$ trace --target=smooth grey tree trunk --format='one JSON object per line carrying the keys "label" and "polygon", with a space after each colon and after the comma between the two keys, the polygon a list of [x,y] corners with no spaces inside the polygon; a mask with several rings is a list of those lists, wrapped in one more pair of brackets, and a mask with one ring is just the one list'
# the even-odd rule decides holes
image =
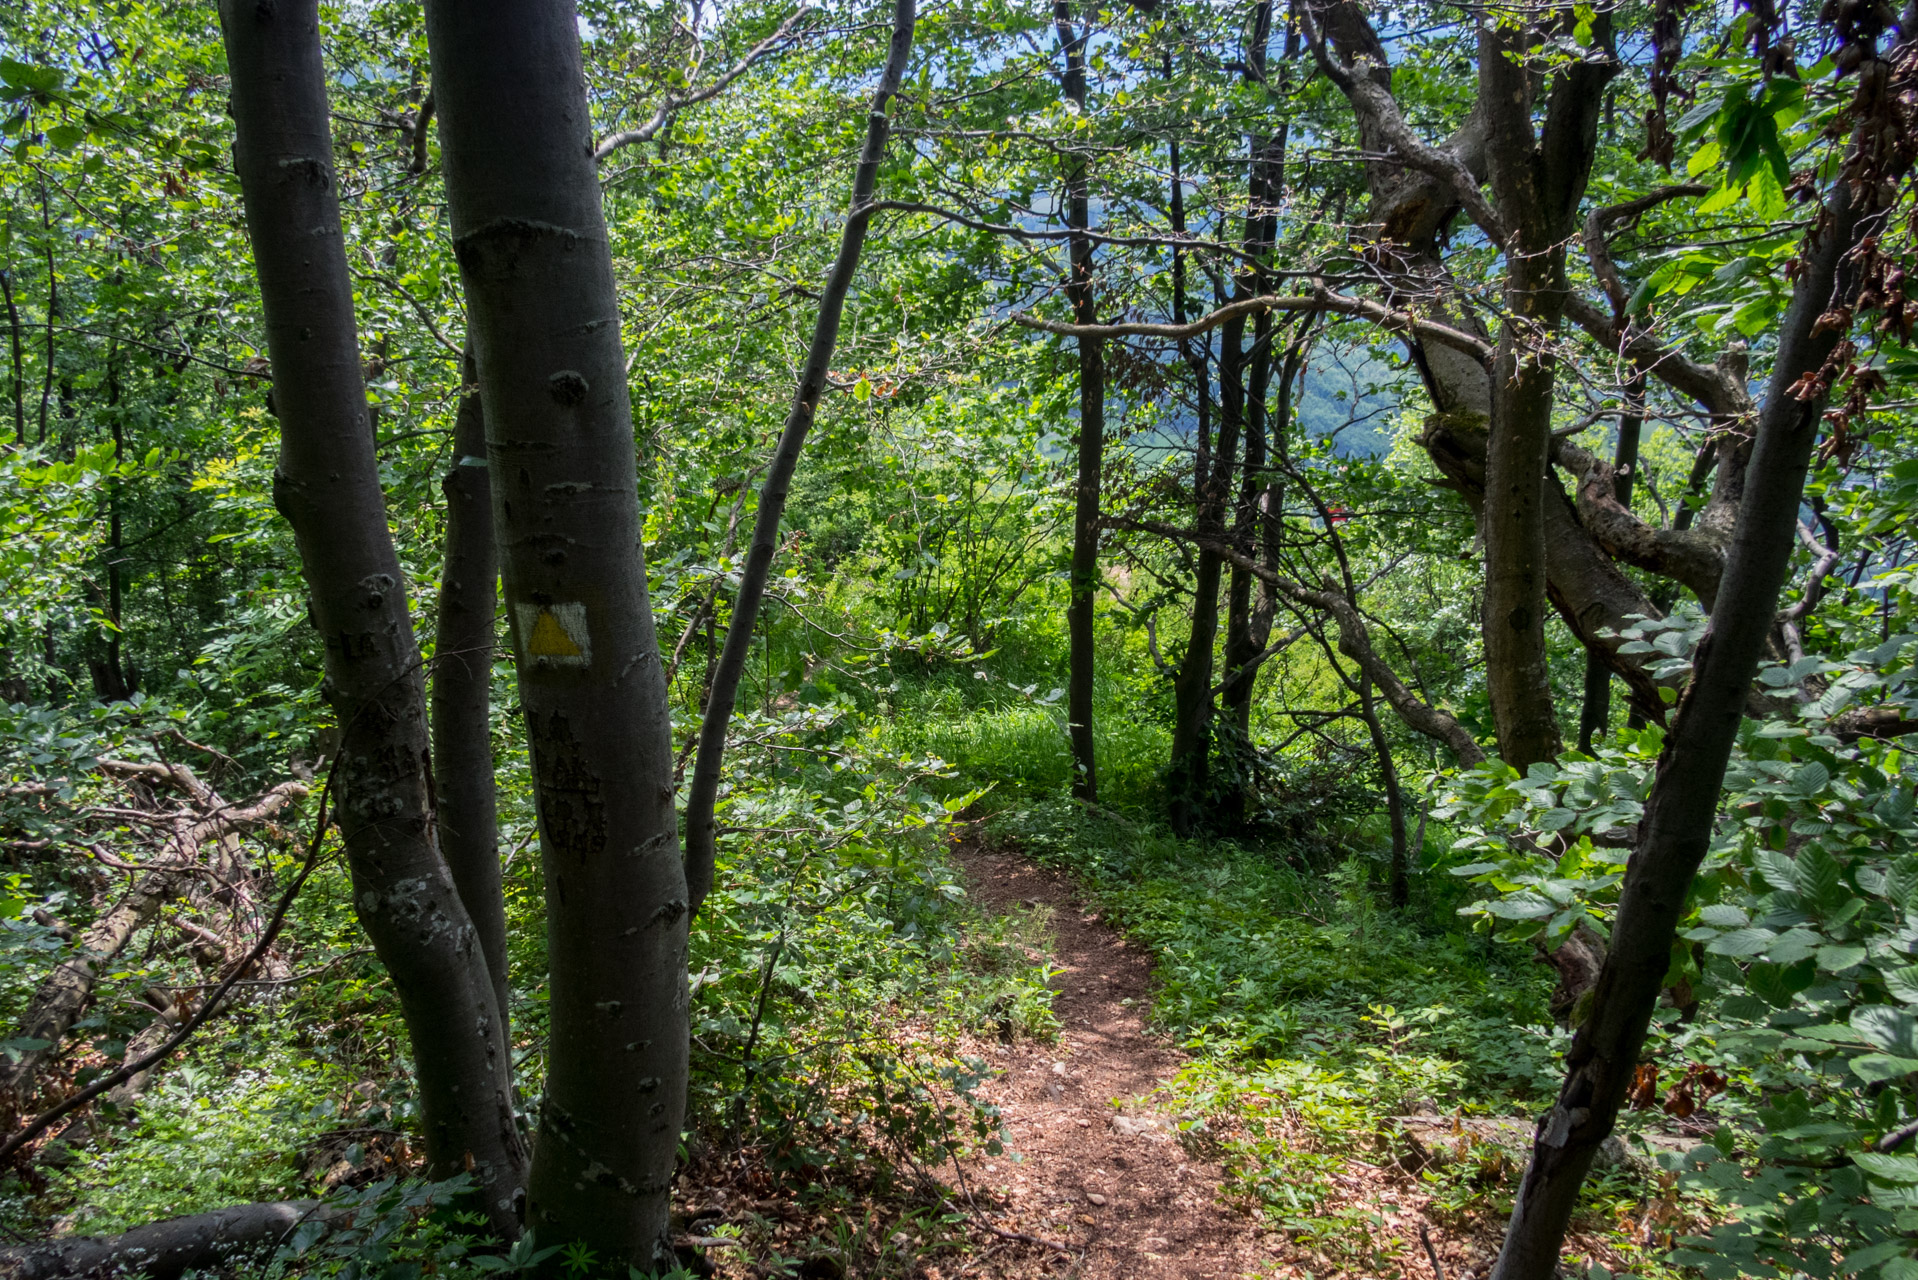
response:
{"label": "smooth grey tree trunk", "polygon": [[872,216],[872,201],[889,131],[888,105],[897,93],[910,56],[916,17],[916,0],[895,0],[889,54],[869,108],[866,135],[855,174],[847,219],[835,259],[824,286],[807,358],[789,413],[760,490],[753,531],[722,652],[715,667],[702,716],[698,752],[686,805],[687,852],[686,863],[690,910],[696,913],[712,886],[717,852],[716,808],[727,732],[750,651],[793,475],[827,382],[844,308]]}
{"label": "smooth grey tree trunk", "polygon": [[423,675],[399,565],[390,536],[367,409],[335,183],[316,0],[223,0],[220,11],[231,78],[236,160],[264,309],[281,441],[274,501],[293,529],[306,577],[312,618],[325,639],[325,693],[341,727],[336,814],[352,875],[355,911],[394,983],[412,1042],[429,1167],[438,1178],[471,1168],[494,1229],[512,1235],[524,1163],[494,994],[475,932],[435,842]]}
{"label": "smooth grey tree trunk", "polygon": [[575,8],[569,0],[435,0],[426,8],[442,163],[483,401],[494,517],[541,829],[548,929],[550,1023],[548,1069],[528,1190],[528,1225],[547,1246],[576,1243],[593,1251],[601,1266],[661,1269],[672,1265],[667,1202],[685,1109],[688,1058],[687,893],[675,814],[670,712],[647,590],[636,482],[636,457],[616,286],[599,193]]}
{"label": "smooth grey tree trunk", "polygon": [[484,417],[470,345],[462,360],[462,387],[455,421],[453,463],[441,483],[446,502],[445,552],[441,579],[432,689],[432,739],[440,848],[478,935],[499,1008],[503,1051],[510,1051],[510,988],[506,945],[507,933],[499,855],[490,694],[497,605],[497,574]]}

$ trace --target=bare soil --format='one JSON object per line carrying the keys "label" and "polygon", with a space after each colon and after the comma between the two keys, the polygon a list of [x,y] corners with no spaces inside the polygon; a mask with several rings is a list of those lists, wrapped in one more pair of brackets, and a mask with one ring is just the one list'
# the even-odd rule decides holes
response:
{"label": "bare soil", "polygon": [[[1022,1042],[985,1051],[1002,1073],[981,1090],[999,1106],[1009,1138],[1004,1156],[973,1156],[962,1165],[982,1245],[962,1264],[925,1268],[925,1280],[1021,1280],[1048,1275],[1086,1280],[1361,1277],[1409,1280],[1476,1280],[1489,1272],[1498,1250],[1503,1220],[1439,1213],[1419,1180],[1397,1162],[1348,1159],[1333,1180],[1344,1194],[1338,1208],[1364,1210],[1344,1219],[1367,1238],[1323,1241],[1341,1260],[1269,1228],[1221,1198],[1222,1169],[1188,1152],[1159,1091],[1189,1059],[1145,1026],[1151,995],[1151,958],[1126,940],[1079,896],[1069,877],[1033,864],[1014,849],[983,847],[970,835],[953,851],[975,901],[994,913],[1050,908],[1058,975],[1053,1006],[1064,1028],[1057,1044]],[[1462,1145],[1477,1133],[1468,1122],[1434,1116],[1401,1118],[1425,1133],[1424,1146]],[[1584,1229],[1568,1238],[1568,1259],[1604,1261],[1616,1270],[1628,1264]],[[1668,1230],[1672,1204],[1663,1198],[1641,1206],[1643,1217],[1632,1229],[1647,1242]]]}
{"label": "bare soil", "polygon": [[955,852],[976,901],[995,913],[1049,906],[1058,967],[1053,1008],[1064,1028],[1057,1043],[1002,1045],[992,1057],[1003,1073],[982,1090],[1000,1107],[1009,1137],[1005,1155],[968,1160],[966,1178],[982,1219],[1004,1232],[1046,1239],[1066,1249],[998,1236],[958,1274],[986,1277],[1068,1275],[1093,1280],[1232,1279],[1269,1271],[1283,1245],[1249,1216],[1224,1205],[1219,1199],[1220,1168],[1190,1155],[1174,1137],[1174,1119],[1154,1106],[1153,1094],[1185,1061],[1183,1055],[1145,1029],[1151,974],[1149,959],[1083,904],[1066,877],[1031,864],[1015,852],[984,848],[968,841]]}

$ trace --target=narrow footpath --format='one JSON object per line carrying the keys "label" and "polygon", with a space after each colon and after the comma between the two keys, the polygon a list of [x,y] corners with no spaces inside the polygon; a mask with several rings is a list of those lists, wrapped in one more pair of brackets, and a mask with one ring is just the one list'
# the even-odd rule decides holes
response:
{"label": "narrow footpath", "polygon": [[[1067,877],[1035,866],[1013,852],[984,848],[969,839],[955,851],[975,900],[994,913],[1049,907],[1059,974],[1053,1007],[1063,1026],[1058,1043],[1000,1046],[993,1060],[1003,1073],[983,1090],[1001,1109],[1009,1136],[1005,1155],[968,1160],[965,1174],[983,1217],[1005,1233],[957,1274],[982,1277],[1075,1276],[1090,1280],[1233,1280],[1267,1271],[1278,1243],[1249,1216],[1219,1203],[1219,1166],[1192,1157],[1175,1137],[1175,1119],[1154,1107],[1152,1095],[1186,1060],[1144,1028],[1150,993],[1150,960],[1079,901]],[[1010,1238],[1016,1234],[1039,1238],[1048,1244]]]}

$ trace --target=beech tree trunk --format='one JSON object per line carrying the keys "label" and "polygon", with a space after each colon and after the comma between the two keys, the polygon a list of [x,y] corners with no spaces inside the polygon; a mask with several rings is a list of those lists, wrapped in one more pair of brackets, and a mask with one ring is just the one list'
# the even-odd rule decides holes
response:
{"label": "beech tree trunk", "polygon": [[490,694],[497,601],[497,569],[484,417],[470,345],[462,361],[462,387],[454,428],[454,462],[441,482],[446,501],[445,554],[441,581],[432,696],[432,739],[440,848],[476,931],[496,995],[503,1052],[509,1051],[510,988],[506,945],[507,935],[498,844],[494,761],[490,731]]}
{"label": "beech tree trunk", "polygon": [[293,529],[308,585],[311,616],[325,639],[325,692],[341,727],[336,813],[353,879],[355,911],[393,981],[412,1041],[429,1168],[436,1178],[472,1169],[490,1222],[500,1233],[513,1234],[524,1159],[499,1028],[501,1016],[476,933],[436,845],[422,671],[401,572],[388,529],[364,387],[335,184],[316,0],[222,0],[220,11],[231,77],[236,159],[262,298],[282,445],[274,501]]}
{"label": "beech tree trunk", "polygon": [[685,1108],[688,1057],[687,892],[675,813],[670,711],[647,589],[636,488],[636,458],[617,295],[594,161],[575,7],[569,0],[433,0],[426,14],[446,189],[484,407],[494,519],[542,832],[550,975],[548,1072],[528,1188],[527,1221],[545,1245],[582,1244],[606,1267],[669,1268],[668,1195]]}
{"label": "beech tree trunk", "polygon": [[1847,178],[1839,178],[1828,199],[1829,221],[1818,231],[1784,319],[1771,380],[1762,410],[1726,568],[1707,630],[1658,763],[1589,1016],[1578,1028],[1567,1056],[1567,1076],[1554,1107],[1542,1117],[1492,1280],[1545,1280],[1553,1274],[1579,1189],[1601,1143],[1610,1134],[1633,1077],[1693,878],[1708,850],[1726,768],[1754,676],[1774,624],[1777,602],[1793,550],[1803,488],[1825,401],[1822,392],[1801,400],[1793,391],[1800,377],[1821,369],[1843,335],[1843,325],[1816,331],[1819,314],[1850,303],[1855,289],[1845,262],[1861,231]]}
{"label": "beech tree trunk", "polygon": [[702,716],[698,752],[686,806],[688,902],[694,914],[713,885],[717,836],[715,813],[728,728],[751,647],[794,471],[826,385],[844,308],[872,216],[871,205],[889,131],[888,106],[898,91],[912,48],[917,0],[895,0],[891,42],[881,78],[869,107],[867,131],[855,176],[848,214],[833,267],[824,286],[806,363],[789,413],[760,490],[753,531],[723,649],[715,667]]}
{"label": "beech tree trunk", "polygon": [[[1072,795],[1085,803],[1096,803],[1098,797],[1094,726],[1095,658],[1094,628],[1099,578],[1099,529],[1103,456],[1105,382],[1102,338],[1077,338],[1080,400],[1074,516],[1067,616],[1069,649],[1067,700],[1068,729],[1074,768]],[[1084,111],[1087,95],[1085,68],[1086,35],[1073,29],[1069,0],[1057,0],[1053,8],[1055,27],[1066,59],[1062,80],[1064,97]],[[1096,324],[1092,242],[1080,234],[1070,239],[1067,291],[1076,324]],[[1085,161],[1073,158],[1066,177],[1067,227],[1080,232],[1089,230],[1089,197]]]}

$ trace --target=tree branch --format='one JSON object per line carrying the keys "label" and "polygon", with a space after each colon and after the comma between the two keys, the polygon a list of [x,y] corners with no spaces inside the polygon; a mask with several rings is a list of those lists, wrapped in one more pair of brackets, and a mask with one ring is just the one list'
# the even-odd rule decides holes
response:
{"label": "tree branch", "polygon": [[1187,542],[1220,556],[1229,564],[1267,583],[1299,605],[1330,615],[1339,629],[1338,648],[1377,684],[1401,719],[1412,729],[1445,745],[1467,767],[1483,762],[1487,756],[1468,730],[1452,714],[1423,702],[1376,653],[1364,622],[1353,603],[1337,590],[1307,588],[1277,573],[1222,540],[1162,522],[1118,518],[1113,524]]}
{"label": "tree branch", "polygon": [[1610,228],[1619,223],[1635,219],[1653,207],[1677,198],[1707,195],[1711,188],[1700,184],[1677,184],[1663,187],[1626,202],[1594,209],[1584,220],[1582,238],[1585,250],[1594,272],[1617,314],[1622,315],[1629,301],[1629,293],[1610,255],[1608,236]]}
{"label": "tree branch", "polygon": [[1321,71],[1339,88],[1374,135],[1388,146],[1399,163],[1445,182],[1470,216],[1496,246],[1505,247],[1509,231],[1480,188],[1477,180],[1461,159],[1450,150],[1429,145],[1412,132],[1387,84],[1340,61],[1329,49],[1308,2],[1297,9],[1302,28]]}
{"label": "tree branch", "polygon": [[685,861],[689,915],[696,915],[713,882],[717,850],[716,808],[727,730],[750,651],[792,478],[828,378],[845,304],[873,213],[873,195],[890,125],[886,112],[903,79],[911,52],[916,19],[916,0],[895,0],[892,33],[886,62],[868,110],[867,128],[837,255],[825,283],[806,361],[784,426],[760,490],[753,531],[725,639],[701,721],[698,752],[687,797]]}
{"label": "tree branch", "polygon": [[765,57],[791,43],[793,26],[812,9],[811,3],[802,3],[773,33],[757,44],[726,72],[704,88],[683,94],[668,94],[656,109],[651,119],[643,127],[609,134],[594,149],[594,160],[602,161],[619,149],[652,140],[680,110],[716,97]]}
{"label": "tree branch", "polygon": [[1369,320],[1385,328],[1445,345],[1483,362],[1490,359],[1494,347],[1480,337],[1367,300],[1321,290],[1307,296],[1261,295],[1229,303],[1188,324],[1130,323],[1087,325],[1042,319],[1023,312],[1012,312],[1009,318],[1021,326],[1062,336],[1103,339],[1136,336],[1179,342],[1208,332],[1227,322],[1260,312],[1328,312]]}

